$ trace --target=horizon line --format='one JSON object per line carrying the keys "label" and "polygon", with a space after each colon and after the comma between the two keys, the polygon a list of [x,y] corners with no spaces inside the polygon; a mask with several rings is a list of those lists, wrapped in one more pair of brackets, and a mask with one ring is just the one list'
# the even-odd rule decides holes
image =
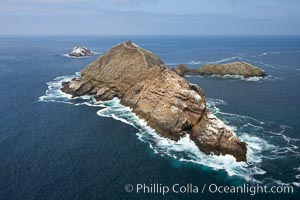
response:
{"label": "horizon line", "polygon": [[25,36],[37,36],[41,37],[46,36],[53,36],[57,37],[64,36],[71,36],[69,37],[76,36],[99,36],[106,37],[110,36],[112,37],[131,36],[300,36],[300,32],[299,34],[1,34],[0,32],[0,37],[4,37]]}

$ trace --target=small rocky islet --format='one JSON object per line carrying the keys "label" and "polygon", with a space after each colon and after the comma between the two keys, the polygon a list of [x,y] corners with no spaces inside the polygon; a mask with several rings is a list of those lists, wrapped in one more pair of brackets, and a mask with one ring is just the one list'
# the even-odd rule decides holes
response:
{"label": "small rocky islet", "polygon": [[155,129],[157,133],[167,138],[177,141],[184,136],[188,136],[197,146],[201,151],[207,154],[224,155],[228,154],[234,156],[237,161],[247,161],[247,145],[238,138],[233,131],[212,113],[206,105],[206,99],[203,90],[198,86],[190,83],[173,71],[168,68],[155,54],[140,47],[130,41],[120,43],[99,57],[85,68],[81,72],[81,78],[75,78],[69,82],[62,82],[62,91],[75,97],[85,95],[93,95],[97,101],[104,101],[113,99],[115,97],[119,98],[122,105],[130,107],[135,114],[146,121],[148,125]]}
{"label": "small rocky islet", "polygon": [[223,76],[227,75],[236,76],[240,76],[244,78],[259,77],[263,77],[267,76],[266,72],[263,70],[246,62],[231,62],[233,63],[217,64],[206,64],[200,67],[195,69],[191,69],[184,65],[185,64],[180,64],[175,68],[173,68],[173,72],[174,70],[178,75],[182,76],[187,75],[214,75]]}
{"label": "small rocky islet", "polygon": [[93,54],[95,53],[86,47],[76,46],[75,47],[74,46],[72,50],[68,55],[71,57],[83,57],[95,55]]}

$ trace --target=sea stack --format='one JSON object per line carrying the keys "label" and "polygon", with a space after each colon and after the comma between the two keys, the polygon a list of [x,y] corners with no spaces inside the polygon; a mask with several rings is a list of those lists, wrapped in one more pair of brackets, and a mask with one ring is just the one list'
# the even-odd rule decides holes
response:
{"label": "sea stack", "polygon": [[93,52],[87,48],[85,47],[75,46],[74,48],[73,46],[72,52],[69,53],[69,56],[74,57],[81,57],[90,56],[94,55],[94,52]]}
{"label": "sea stack", "polygon": [[228,75],[237,76],[241,76],[245,78],[256,77],[264,77],[267,75],[265,71],[261,69],[246,62],[231,62],[233,63],[215,64],[207,64],[202,66],[202,67],[195,69],[191,69],[182,64],[178,65],[177,67],[173,69],[177,74],[181,76],[186,75],[214,75],[223,76]]}
{"label": "sea stack", "polygon": [[199,149],[207,154],[223,155],[229,154],[235,157],[237,161],[246,161],[246,155],[247,149],[245,143],[240,141],[232,130],[207,109],[205,96],[201,88],[196,85],[190,83],[171,70],[154,54],[129,41],[117,45],[94,61],[81,71],[81,77],[68,82],[63,83],[62,91],[72,95],[74,97],[84,95],[93,95],[98,100],[108,100],[116,97],[120,99],[122,104],[131,108],[133,112],[146,121],[159,134],[170,139],[177,141],[184,135],[188,135],[193,142],[197,145]]}

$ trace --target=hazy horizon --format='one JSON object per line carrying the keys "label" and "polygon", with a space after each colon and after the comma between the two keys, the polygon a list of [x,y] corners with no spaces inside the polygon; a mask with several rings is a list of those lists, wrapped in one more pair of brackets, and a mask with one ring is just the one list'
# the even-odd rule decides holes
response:
{"label": "hazy horizon", "polygon": [[150,36],[157,37],[155,36],[160,37],[158,36],[165,37],[178,37],[182,36],[191,37],[210,37],[208,36],[217,37],[267,37],[282,37],[280,36],[300,37],[300,33],[294,34],[87,34],[89,33],[83,34],[67,34],[69,33],[63,34],[41,34],[37,33],[33,34],[1,34],[0,32],[0,37],[8,37],[21,36],[28,37],[32,36],[45,37],[49,36],[58,37],[68,36],[73,37],[89,36],[91,37],[95,36],[100,37],[118,37],[133,36],[140,37],[147,36],[152,37]]}
{"label": "hazy horizon", "polygon": [[44,35],[65,36],[72,35],[76,36],[85,35],[94,35],[101,36],[114,35],[118,36],[127,35],[163,35],[167,36],[186,35],[190,36],[213,35],[229,36],[238,35],[244,36],[251,35],[257,36],[260,35],[300,35],[300,13],[297,11],[300,6],[300,1],[294,0],[288,0],[284,1],[276,0],[255,0],[251,1],[227,0],[222,1],[216,0],[188,0],[184,1],[176,0],[151,0],[147,1],[129,0],[15,0],[5,0],[1,2],[0,13],[0,22],[2,26],[0,30],[0,35],[4,36],[15,35]]}

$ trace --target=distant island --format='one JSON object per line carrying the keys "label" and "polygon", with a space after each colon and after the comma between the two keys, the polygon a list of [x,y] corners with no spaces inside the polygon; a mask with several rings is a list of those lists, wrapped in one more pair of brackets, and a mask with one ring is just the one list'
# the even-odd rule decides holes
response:
{"label": "distant island", "polygon": [[95,55],[93,54],[95,53],[86,47],[76,46],[74,46],[72,50],[68,55],[72,57],[82,57]]}
{"label": "distant island", "polygon": [[223,155],[229,154],[235,157],[237,161],[246,161],[247,148],[245,143],[240,140],[231,129],[213,114],[206,105],[206,100],[203,90],[196,85],[190,83],[173,71],[168,68],[156,55],[138,46],[130,41],[126,41],[117,45],[99,57],[85,68],[81,72],[81,78],[75,78],[71,81],[62,83],[62,91],[73,96],[92,95],[99,101],[109,100],[115,97],[119,98],[122,104],[131,108],[133,112],[143,119],[162,136],[177,141],[184,136],[188,136],[197,146],[201,151],[207,154]]}
{"label": "distant island", "polygon": [[263,70],[246,62],[231,62],[233,63],[219,64],[207,64],[202,66],[202,67],[195,69],[191,69],[186,66],[183,64],[178,65],[177,67],[173,69],[177,74],[181,76],[188,75],[217,75],[221,76],[230,75],[236,76],[235,75],[241,76],[245,78],[256,77],[263,77],[267,76],[266,72]]}

